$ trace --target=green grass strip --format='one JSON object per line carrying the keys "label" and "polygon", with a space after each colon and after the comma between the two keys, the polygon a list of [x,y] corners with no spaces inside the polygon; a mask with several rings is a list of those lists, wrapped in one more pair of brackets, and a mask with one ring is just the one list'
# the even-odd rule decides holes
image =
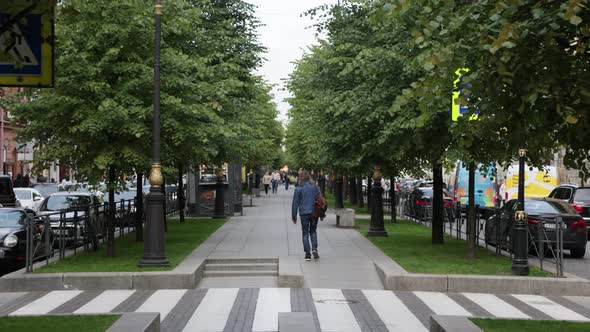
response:
{"label": "green grass strip", "polygon": [[0,317],[0,331],[13,332],[21,331],[34,332],[62,332],[66,331],[85,332],[103,332],[113,325],[114,322],[120,318],[120,315],[86,315],[82,316],[48,316],[26,317]]}
{"label": "green grass strip", "polygon": [[535,332],[539,331],[548,332],[590,332],[590,323],[558,321],[544,321],[522,320],[511,320],[489,319],[469,319],[486,332]]}
{"label": "green grass strip", "polygon": [[[349,200],[343,200],[344,206],[344,208],[347,208],[354,209],[356,214],[367,215],[371,213],[369,211],[365,203],[365,207],[361,208],[351,204]],[[329,208],[335,208],[335,196],[328,192],[327,192],[325,196]]]}
{"label": "green grass strip", "polygon": [[143,256],[144,242],[135,242],[135,233],[133,232],[115,240],[115,257],[106,257],[106,244],[101,245],[100,250],[96,252],[88,251],[80,254],[35,270],[36,273],[77,272],[130,272],[153,271],[163,271],[172,270],[182,262],[186,256],[192,252],[224,223],[226,219],[195,219],[187,218],[184,223],[172,219],[168,219],[168,229],[165,248],[167,257],[171,264],[170,267],[162,268],[155,267],[145,268],[140,268],[136,265]]}
{"label": "green grass strip", "polygon": [[[478,247],[475,259],[468,259],[467,254],[467,246],[465,241],[452,238],[445,233],[445,243],[441,245],[432,245],[431,240],[431,228],[411,222],[403,221],[393,224],[386,221],[385,226],[389,237],[368,237],[368,239],[378,247],[387,255],[409,272],[414,273],[437,274],[461,274],[511,276],[511,263],[509,257],[497,256],[484,248]],[[547,277],[552,275],[535,267],[530,267],[530,276]],[[361,227],[360,232],[366,236],[369,220],[356,220],[356,224]]]}

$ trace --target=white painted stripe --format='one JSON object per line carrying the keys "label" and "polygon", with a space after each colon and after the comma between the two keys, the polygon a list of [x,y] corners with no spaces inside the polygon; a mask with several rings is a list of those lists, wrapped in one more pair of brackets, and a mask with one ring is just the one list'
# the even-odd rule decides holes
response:
{"label": "white painted stripe", "polygon": [[133,294],[136,290],[106,290],[95,298],[74,312],[74,313],[78,314],[89,313],[106,313],[110,312],[114,309]]}
{"label": "white painted stripe", "polygon": [[82,293],[82,291],[53,291],[34,301],[12,313],[9,315],[40,315],[48,313]]}
{"label": "white painted stripe", "polygon": [[239,289],[235,288],[229,289],[209,289],[183,330],[187,332],[212,332],[223,331],[229,317],[232,308],[237,296]]}
{"label": "white painted stripe", "polygon": [[413,293],[419,298],[438,315],[457,316],[473,316],[461,306],[445,294],[441,293],[431,292],[425,292],[417,291]]}
{"label": "white painted stripe", "polygon": [[530,317],[510,304],[502,300],[496,296],[491,294],[475,293],[462,293],[465,297],[477,304],[490,313],[496,317],[503,318],[507,318],[526,319],[530,318]]}
{"label": "white painted stripe", "polygon": [[257,332],[278,331],[278,316],[279,312],[291,312],[290,289],[286,288],[264,288],[260,290],[257,302],[256,310],[254,318],[252,331]]}
{"label": "white painted stripe", "polygon": [[371,290],[362,290],[363,293],[369,302],[386,326],[390,332],[426,332],[428,331],[424,325],[420,322],[406,305],[391,291]]}
{"label": "white painted stripe", "polygon": [[311,289],[312,295],[316,309],[321,329],[324,332],[362,332],[353,314],[351,309],[342,292],[338,289]]}
{"label": "white painted stripe", "polygon": [[138,312],[151,312],[160,313],[160,319],[162,322],[169,313],[176,305],[182,297],[187,291],[186,289],[174,290],[167,289],[165,290],[159,290],[155,292],[135,311]]}
{"label": "white painted stripe", "polygon": [[526,295],[516,294],[512,296],[518,299],[528,305],[546,314],[555,319],[560,320],[585,321],[590,321],[589,319],[542,296],[536,295]]}

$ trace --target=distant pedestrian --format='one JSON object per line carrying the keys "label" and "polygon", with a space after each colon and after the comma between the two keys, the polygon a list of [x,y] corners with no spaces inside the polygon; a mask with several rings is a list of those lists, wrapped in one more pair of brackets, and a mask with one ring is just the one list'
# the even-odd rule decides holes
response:
{"label": "distant pedestrian", "polygon": [[16,178],[13,182],[13,187],[20,188],[18,187],[23,187],[23,179],[21,174],[18,174]]}
{"label": "distant pedestrian", "polygon": [[277,194],[279,182],[280,180],[280,176],[279,172],[275,170],[272,174],[272,192],[273,194]]}
{"label": "distant pedestrian", "polygon": [[[303,245],[305,253],[305,260],[310,261],[312,253],[315,260],[319,259],[317,237],[317,220],[315,223],[312,219],[315,206],[316,197],[320,194],[319,188],[310,180],[310,174],[306,171],[302,171],[299,175],[301,185],[295,188],[292,205],[292,220],[295,225],[297,222],[297,215],[299,214],[301,220]],[[311,251],[310,248],[310,239],[311,241]]]}
{"label": "distant pedestrian", "polygon": [[268,194],[269,188],[272,182],[272,177],[269,173],[268,170],[263,177],[262,182],[262,183],[264,186],[265,192],[267,196]]}
{"label": "distant pedestrian", "polygon": [[29,188],[31,184],[30,179],[30,177],[27,173],[23,178],[23,186]]}
{"label": "distant pedestrian", "polygon": [[285,189],[288,190],[289,188],[289,182],[290,182],[288,173],[285,173],[284,179]]}

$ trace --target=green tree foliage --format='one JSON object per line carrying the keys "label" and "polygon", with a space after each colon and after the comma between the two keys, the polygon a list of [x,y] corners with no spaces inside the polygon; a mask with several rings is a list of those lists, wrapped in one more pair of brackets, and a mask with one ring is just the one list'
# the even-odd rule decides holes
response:
{"label": "green tree foliage", "polygon": [[[15,105],[11,110],[17,122],[27,125],[18,133],[22,141],[34,140],[39,148],[36,155],[38,165],[56,160],[72,166],[80,178],[96,183],[104,178],[107,168],[112,166],[122,175],[149,169],[151,154],[153,81],[154,25],[153,4],[138,0],[102,1],[63,0],[59,3],[56,26],[56,71],[57,83],[55,89],[28,91],[27,101]],[[255,31],[258,25],[252,5],[239,0],[165,0],[162,21],[161,78],[162,156],[164,167],[198,160],[203,162],[222,163],[244,153],[244,160],[269,158],[278,151],[282,133],[275,119],[277,112],[270,100],[269,90],[263,81],[251,73],[260,63],[263,49],[256,40]]]}

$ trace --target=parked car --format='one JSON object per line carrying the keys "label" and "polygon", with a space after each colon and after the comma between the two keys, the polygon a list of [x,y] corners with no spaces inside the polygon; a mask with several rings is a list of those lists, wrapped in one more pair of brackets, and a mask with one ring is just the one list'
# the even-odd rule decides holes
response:
{"label": "parked car", "polygon": [[[80,243],[85,238],[97,245],[97,238],[101,237],[104,229],[104,209],[96,195],[88,192],[57,192],[44,199],[38,211],[38,215],[43,216],[48,216],[53,230],[57,239],[62,239],[69,244],[74,244],[76,237]],[[87,228],[85,221],[87,211],[89,211],[89,223]],[[60,235],[60,228],[63,220],[64,236]]]}
{"label": "parked car", "polygon": [[[24,267],[26,259],[26,222],[34,220],[35,216],[33,211],[20,208],[0,208],[0,274],[11,272]],[[50,246],[53,240],[53,233],[50,231],[46,234],[43,223],[37,223],[34,228],[35,236],[33,237],[34,259],[39,259],[44,257],[45,249],[45,236],[49,236]]]}
{"label": "parked car", "polygon": [[21,207],[26,208],[37,211],[42,202],[44,198],[38,190],[33,188],[14,188],[14,191],[20,203]]}
{"label": "parked car", "polygon": [[[550,245],[555,247],[556,243],[556,218],[561,217],[563,221],[563,248],[570,251],[571,256],[575,258],[583,258],[585,254],[588,235],[586,222],[571,205],[559,200],[547,198],[542,198],[538,199],[525,199],[525,211],[528,215],[528,223],[530,230],[530,234],[529,249],[533,246],[533,241],[538,241],[538,232],[537,228],[540,224],[545,232]],[[486,243],[496,245],[504,243],[508,249],[511,249],[512,230],[514,215],[517,209],[517,200],[514,199],[507,202],[497,215],[493,215],[486,221],[485,228],[485,239]]]}
{"label": "parked car", "polygon": [[[566,202],[570,204],[583,218],[589,227],[589,232],[590,230],[590,187],[579,187],[575,185],[564,184],[556,187],[551,192],[548,197],[561,200]],[[590,232],[589,233],[590,238]]]}
{"label": "parked car", "polygon": [[3,207],[20,207],[20,204],[14,192],[12,180],[10,176],[1,175],[0,178],[0,205]]}
{"label": "parked car", "polygon": [[[426,219],[430,218],[432,209],[433,193],[433,187],[418,187],[413,190],[410,195],[410,199],[406,201],[409,206],[406,206],[406,210],[410,217],[422,219]],[[444,207],[452,211],[446,211],[452,213],[453,200],[451,196],[446,189],[443,189],[443,203]],[[449,213],[445,213],[445,217],[447,220],[450,216]]]}
{"label": "parked car", "polygon": [[37,183],[32,185],[32,187],[40,192],[43,197],[47,197],[52,194],[60,191],[59,189],[60,185],[55,183]]}

